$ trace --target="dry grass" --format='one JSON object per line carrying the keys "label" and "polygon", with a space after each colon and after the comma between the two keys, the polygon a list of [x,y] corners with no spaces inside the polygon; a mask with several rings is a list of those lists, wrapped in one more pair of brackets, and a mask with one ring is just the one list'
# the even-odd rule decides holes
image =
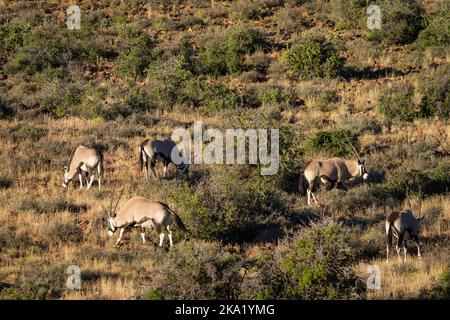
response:
{"label": "dry grass", "polygon": [[367,279],[370,274],[366,272],[369,265],[375,265],[379,266],[381,274],[381,289],[368,289],[367,299],[417,299],[421,290],[427,289],[432,285],[432,281],[437,278],[448,266],[448,256],[443,257],[435,256],[426,256],[419,260],[416,256],[409,256],[405,262],[398,262],[395,257],[388,262],[384,259],[375,259],[365,263],[360,263],[356,268],[362,278]]}
{"label": "dry grass", "polygon": [[[56,118],[44,115],[22,119],[0,119],[0,177],[7,176],[12,182],[11,186],[0,190],[0,282],[18,286],[28,281],[30,267],[44,278],[53,266],[74,264],[80,267],[83,278],[81,290],[67,290],[64,283],[58,283],[63,289],[60,299],[139,299],[149,291],[149,279],[160,262],[161,254],[155,250],[157,234],[148,230],[146,245],[141,244],[137,231],[127,231],[122,248],[113,247],[117,234],[111,240],[106,233],[106,215],[103,209],[110,205],[110,194],[114,183],[119,183],[125,191],[119,206],[132,196],[139,195],[145,189],[153,190],[150,199],[165,201],[173,180],[161,183],[162,187],[156,191],[151,180],[146,187],[137,162],[137,149],[144,136],[120,136],[120,130],[139,129],[149,138],[169,137],[175,128],[187,127],[191,130],[194,121],[202,120],[206,127],[227,128],[239,124],[239,111],[203,112],[176,108],[170,111],[156,109],[147,115],[156,125],[144,125],[135,120],[125,119],[106,121],[101,118],[85,119],[74,117]],[[305,105],[295,106],[276,105],[271,112],[291,126],[293,137],[302,136],[301,144],[306,144],[311,136],[319,130],[349,128],[362,131],[359,140],[361,148],[375,165],[381,166],[387,175],[398,170],[399,164],[388,163],[387,159],[413,164],[432,158],[448,164],[450,151],[450,124],[449,120],[417,119],[410,123],[389,122],[381,117],[377,110],[379,97],[383,90],[395,84],[411,83],[415,85],[422,74],[450,61],[448,48],[440,52],[429,49],[422,53],[403,47],[383,48],[364,39],[354,31],[337,31],[320,21],[326,13],[313,2],[298,7],[313,29],[346,41],[343,54],[347,57],[348,67],[368,70],[367,79],[354,76],[337,79],[292,82],[286,79],[280,60],[286,45],[298,35],[287,40],[280,36],[273,24],[272,10],[266,10],[260,18],[251,20],[248,24],[263,29],[276,45],[270,52],[257,52],[272,59],[272,68],[268,69],[267,82],[259,84],[296,90]],[[420,204],[416,198],[398,205],[398,209],[411,207],[416,216],[421,212],[425,216],[421,236],[423,240],[423,260],[416,259],[414,248],[410,248],[407,263],[385,262],[383,225],[377,220],[382,208],[363,209],[341,214],[347,218],[368,220],[369,226],[352,225],[350,233],[357,236],[359,243],[376,248],[369,256],[360,258],[355,268],[361,277],[367,278],[367,265],[378,265],[381,270],[381,290],[368,290],[367,299],[413,299],[449,266],[450,200],[447,194],[427,196]],[[109,148],[105,153],[105,185],[100,191],[95,183],[91,191],[80,190],[72,183],[67,191],[62,188],[63,170],[75,142],[105,143]],[[160,32],[156,36],[159,42],[169,42],[187,33],[195,39],[205,33],[237,24],[235,8],[230,1],[216,1],[216,7],[195,8],[191,5],[153,10],[148,19],[163,17],[179,22],[181,13],[202,17],[206,24],[198,30]],[[265,250],[273,250],[275,245],[246,244],[235,249],[246,257],[260,257]],[[109,89],[106,104],[117,102],[112,88],[123,88],[125,82],[113,75],[110,79],[99,79],[99,85]],[[20,127],[43,126],[49,132],[39,139],[33,136],[14,138],[12,132]],[[321,92],[335,90],[341,99],[324,112],[316,108]],[[11,91],[11,96],[26,100],[31,97],[22,96],[23,86],[15,85],[13,76],[0,83],[0,93]],[[293,215],[308,211],[305,198],[289,193]],[[76,234],[70,241],[61,240],[56,228],[62,225],[70,225]],[[218,80],[240,90],[247,88],[238,76],[230,75]],[[415,156],[411,145],[420,143],[432,146],[425,155]],[[146,9],[134,7],[127,15],[128,21],[137,20],[140,12],[146,15]],[[19,16],[21,1],[7,3],[13,13],[10,18]],[[104,11],[121,12],[116,4],[100,1]],[[266,115],[267,109],[249,109],[246,115]],[[96,3],[80,4],[83,11],[96,10]],[[210,168],[193,165],[192,172],[202,174]],[[366,130],[369,122],[379,124],[381,130]],[[66,6],[66,1],[51,1],[59,10]],[[325,200],[329,192],[322,189],[317,195]],[[415,67],[419,72],[411,76],[409,67]],[[169,175],[176,174],[176,169],[171,165]],[[43,0],[36,10],[42,13]],[[162,167],[157,165],[157,173],[162,175]],[[273,212],[273,217],[280,218],[281,213]],[[175,245],[180,239],[174,234]],[[386,69],[385,74],[375,72]],[[270,3],[262,0],[253,3]],[[314,156],[323,156],[318,151]]]}

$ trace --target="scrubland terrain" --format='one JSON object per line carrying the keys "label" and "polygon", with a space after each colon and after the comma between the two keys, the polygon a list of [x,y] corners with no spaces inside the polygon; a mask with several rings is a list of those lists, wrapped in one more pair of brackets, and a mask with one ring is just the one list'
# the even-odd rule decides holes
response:
{"label": "scrubland terrain", "polygon": [[[447,1],[376,1],[382,12],[382,30],[369,30],[366,25],[367,0],[144,1],[68,1],[81,7],[81,30],[68,30],[65,24],[67,1],[1,1],[0,5],[0,299],[448,299],[450,295],[450,200],[449,196],[450,176],[449,146],[450,9]],[[139,169],[137,154],[139,143],[146,138],[167,138],[175,128],[191,128],[193,122],[201,120],[207,128],[280,128],[280,167],[277,175],[261,177],[258,165],[192,165],[186,178],[171,165],[168,179],[145,180]],[[157,249],[158,234],[147,231],[147,244],[141,244],[138,230],[128,231],[120,248],[114,247],[117,232],[111,240],[106,233],[109,204],[114,183],[125,189],[119,206],[135,194],[168,203],[181,217],[190,232],[183,232],[174,225],[174,248]],[[298,193],[299,172],[309,160],[337,156],[355,158],[341,142],[351,141],[365,160],[370,179],[351,182],[347,190],[322,188],[317,194],[321,206],[308,207],[305,195]],[[415,246],[409,243],[407,262],[398,262],[395,256],[387,263],[385,257],[384,219],[390,211],[411,208],[416,216],[424,215],[421,232],[422,260],[417,258]],[[99,190],[96,183],[90,191],[80,190],[74,181],[66,191],[62,186],[64,168],[74,147],[80,144],[97,147],[105,153],[104,187]],[[82,289],[73,290],[66,287],[68,265],[76,265],[81,269]],[[381,289],[369,289],[367,267],[380,267]]]}

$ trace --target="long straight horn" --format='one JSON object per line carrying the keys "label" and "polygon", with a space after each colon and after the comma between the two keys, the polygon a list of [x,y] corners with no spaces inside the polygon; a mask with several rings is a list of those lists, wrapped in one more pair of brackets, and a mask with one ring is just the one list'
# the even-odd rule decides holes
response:
{"label": "long straight horn", "polygon": [[118,198],[115,206],[113,211],[111,212],[114,212],[114,216],[116,213],[116,211],[121,198],[124,192],[124,188],[122,188],[121,192]]}
{"label": "long straight horn", "polygon": [[407,183],[406,185],[406,198],[408,203],[409,209],[409,210],[413,210],[410,199],[409,194],[409,189]]}
{"label": "long straight horn", "polygon": [[342,139],[338,138],[338,140],[337,140],[340,146],[342,147],[351,153],[353,153],[351,149],[349,149],[347,145]]}
{"label": "long straight horn", "polygon": [[424,216],[422,216],[422,199],[421,186],[419,186],[419,216],[421,220],[422,218],[423,220]]}
{"label": "long straight horn", "polygon": [[112,213],[112,211],[114,196],[117,183],[116,181],[113,186],[113,189],[111,195],[111,199],[109,208],[109,212],[110,216]]}
{"label": "long straight horn", "polygon": [[351,147],[354,152],[354,153],[358,159],[358,160],[362,160],[361,159],[358,153],[353,145],[350,141],[348,137],[345,134],[345,137],[348,143]]}

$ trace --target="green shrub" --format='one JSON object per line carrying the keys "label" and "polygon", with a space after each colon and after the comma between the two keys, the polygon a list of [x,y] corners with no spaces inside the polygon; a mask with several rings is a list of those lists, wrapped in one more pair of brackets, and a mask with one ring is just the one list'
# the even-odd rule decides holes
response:
{"label": "green shrub", "polygon": [[52,24],[46,24],[41,28],[35,28],[23,35],[23,40],[18,40],[22,45],[15,50],[16,54],[8,60],[7,69],[10,73],[23,72],[28,75],[33,75],[47,69],[57,69],[62,74],[61,70],[65,70],[69,64],[91,63],[95,62],[102,57],[107,57],[112,54],[105,48],[104,43],[95,38],[91,31],[75,32],[71,32],[66,28]]}
{"label": "green shrub", "polygon": [[413,42],[417,37],[423,26],[422,10],[418,3],[414,0],[383,0],[380,6],[382,17],[381,30],[376,29],[371,30],[368,36],[369,39],[392,44],[407,44]]}
{"label": "green shrub", "polygon": [[149,91],[145,88],[137,86],[132,86],[125,97],[125,104],[130,113],[138,113],[148,111],[155,108],[155,104],[152,97],[150,96]]}
{"label": "green shrub", "polygon": [[298,43],[292,46],[283,56],[283,61],[290,67],[291,74],[294,78],[309,79],[320,77],[332,78],[336,76],[340,73],[344,63],[344,60],[339,55],[334,45],[322,36],[313,35],[305,38]]}
{"label": "green shrub", "polygon": [[450,25],[448,22],[450,19],[450,3],[446,1],[442,1],[442,2],[438,8],[428,16],[425,17],[425,28],[421,31],[417,40],[418,45],[422,48],[425,48],[433,46],[448,46],[450,43]]}
{"label": "green shrub", "polygon": [[195,188],[191,188],[186,184],[175,189],[169,193],[168,200],[178,212],[190,231],[193,237],[209,240],[220,239],[227,242],[240,242],[253,240],[262,229],[272,226],[276,226],[278,222],[270,217],[276,213],[285,213],[287,209],[280,191],[272,180],[259,174],[259,170],[255,168],[249,172],[242,166],[237,165],[232,167],[214,165],[207,176],[202,177]]}
{"label": "green shrub", "polygon": [[179,62],[182,69],[190,72],[196,76],[199,72],[200,66],[197,57],[197,53],[193,46],[191,42],[191,38],[186,36],[180,40],[178,44],[178,48],[177,57]]}
{"label": "green shrub", "polygon": [[334,104],[340,101],[340,97],[337,91],[333,90],[326,90],[323,92],[321,92],[319,96],[314,105],[314,107],[323,112],[330,111],[332,108],[333,104]]}
{"label": "green shrub", "polygon": [[116,62],[118,74],[126,78],[138,79],[142,77],[146,74],[148,66],[155,58],[153,53],[154,43],[153,39],[144,31],[138,30],[132,27],[126,27],[128,28],[121,29],[118,35],[117,41],[119,45],[118,52],[119,54],[115,62]]}
{"label": "green shrub", "polygon": [[77,110],[82,101],[83,92],[84,88],[74,83],[65,83],[56,79],[45,84],[38,94],[38,101],[44,112],[48,113],[56,117],[59,117],[71,115],[79,115]]}
{"label": "green shrub", "polygon": [[206,46],[201,49],[200,56],[200,61],[203,67],[203,73],[219,76],[229,74],[240,73],[246,70],[245,59],[245,55],[253,53],[259,48],[267,46],[265,38],[263,34],[259,30],[246,27],[237,27],[228,34],[220,34],[208,42]]}
{"label": "green shrub", "polygon": [[108,92],[106,88],[102,87],[97,87],[94,82],[92,82],[84,86],[80,104],[76,105],[75,106],[73,113],[75,115],[90,119],[98,118],[102,117],[104,112],[105,100],[107,96]]}
{"label": "green shrub", "polygon": [[414,194],[418,194],[420,190],[422,195],[445,194],[450,184],[450,164],[440,162],[429,168],[422,169],[420,168],[414,168],[395,174],[388,179],[388,188],[396,191],[400,195],[406,195],[407,193]]}
{"label": "green shrub", "polygon": [[239,296],[242,277],[240,270],[242,264],[239,256],[227,252],[223,247],[216,243],[205,242],[201,241],[180,242],[163,258],[161,267],[156,270],[155,278],[152,283],[152,288],[147,295],[147,298],[158,299],[174,299],[178,300],[187,299],[235,299]]}
{"label": "green shrub", "polygon": [[22,24],[7,23],[3,24],[0,24],[0,57],[3,55],[9,54],[15,51],[19,47],[23,45],[24,39],[26,35],[30,32],[31,28],[31,24]]}
{"label": "green shrub", "polygon": [[351,132],[347,130],[336,130],[332,131],[320,131],[315,134],[311,139],[308,146],[311,154],[315,154],[318,152],[324,153],[329,156],[341,156],[354,157],[353,152],[351,148],[348,144],[349,141],[355,148],[357,151],[359,148],[358,135]]}
{"label": "green shrub", "polygon": [[240,96],[236,91],[229,89],[225,86],[221,84],[211,84],[206,86],[203,90],[203,97],[201,103],[204,106],[211,112],[219,110],[230,109],[235,109],[241,107],[242,103],[242,100]]}
{"label": "green shrub", "polygon": [[272,105],[280,103],[282,101],[283,95],[282,89],[279,87],[272,87],[265,90],[258,95],[258,99],[261,105]]}
{"label": "green shrub", "polygon": [[300,232],[294,235],[293,239],[285,244],[289,247],[283,252],[281,252],[281,269],[286,277],[284,288],[284,294],[287,298],[302,299],[349,299],[359,297],[364,293],[364,289],[363,282],[355,274],[353,270],[354,256],[346,238],[338,225],[328,222],[318,225],[314,225],[310,228],[305,228]]}
{"label": "green shrub", "polygon": [[185,105],[194,107],[198,107],[201,94],[201,84],[199,83],[199,79],[195,78],[191,72],[183,68],[183,62],[177,57],[172,57],[165,61],[159,60],[151,65],[148,73],[150,80],[151,92],[156,98],[156,102],[164,109],[170,109],[177,105]]}
{"label": "green shrub", "polygon": [[450,271],[448,267],[447,268],[439,277],[439,278],[434,280],[432,285],[430,289],[426,289],[421,292],[420,297],[426,299],[433,299],[433,300],[437,299],[450,300]]}
{"label": "green shrub", "polygon": [[379,111],[385,116],[389,119],[393,119],[403,121],[411,121],[417,116],[417,112],[413,100],[413,90],[412,86],[403,84],[395,86],[386,90],[380,95],[379,100]]}
{"label": "green shrub", "polygon": [[439,67],[429,76],[425,76],[419,80],[418,92],[423,96],[419,105],[421,116],[428,117],[437,116],[443,118],[448,118],[450,114],[450,65],[447,64]]}
{"label": "green shrub", "polygon": [[191,234],[196,238],[210,239],[215,237],[220,231],[225,224],[222,217],[213,217],[206,201],[202,197],[201,193],[190,189],[186,184],[179,188],[179,189],[169,193],[168,198],[170,203],[172,203],[186,225]]}
{"label": "green shrub", "polygon": [[335,23],[337,29],[357,29],[362,27],[365,25],[366,15],[366,9],[368,5],[367,0],[331,0],[329,4],[332,19]]}
{"label": "green shrub", "polygon": [[56,27],[48,26],[42,29],[33,29],[32,32],[26,35],[23,41],[23,46],[18,49],[17,53],[11,61],[8,67],[8,71],[12,73],[23,72],[29,75],[33,75],[47,68],[59,68],[67,66],[67,64],[71,57],[70,52],[70,36],[65,36],[63,31]]}

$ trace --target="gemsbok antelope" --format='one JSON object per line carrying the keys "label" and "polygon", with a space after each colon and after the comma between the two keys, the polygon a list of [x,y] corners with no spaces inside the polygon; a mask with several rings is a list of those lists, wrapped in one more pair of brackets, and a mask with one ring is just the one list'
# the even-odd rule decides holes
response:
{"label": "gemsbok antelope", "polygon": [[175,142],[171,140],[156,140],[146,139],[140,144],[139,151],[139,162],[141,171],[145,169],[146,178],[148,179],[148,175],[149,167],[150,166],[152,173],[156,177],[155,169],[156,161],[162,161],[164,165],[163,177],[166,177],[167,168],[170,163],[172,163],[180,170],[185,174],[189,174],[189,164],[182,162],[180,164],[176,164],[172,159],[172,152],[176,152],[178,156],[181,155]]}
{"label": "gemsbok antelope", "polygon": [[120,196],[116,204],[115,208],[109,212],[110,217],[108,221],[108,235],[112,236],[117,229],[120,228],[120,232],[119,237],[116,242],[116,246],[119,246],[125,230],[130,227],[140,227],[142,240],[145,244],[145,228],[149,228],[154,227],[159,236],[159,246],[162,247],[165,235],[163,229],[167,230],[170,246],[173,246],[172,231],[170,230],[171,214],[174,215],[176,223],[183,231],[188,231],[178,215],[167,205],[161,202],[155,202],[143,197],[136,196],[127,201],[127,203],[116,213],[117,206],[120,200]]}
{"label": "gemsbok antelope", "polygon": [[360,159],[356,160],[346,160],[338,157],[320,161],[310,161],[307,165],[304,171],[300,174],[299,189],[300,193],[304,194],[304,185],[307,184],[307,199],[308,205],[311,205],[311,196],[317,206],[318,204],[316,197],[314,194],[315,190],[319,187],[320,183],[326,184],[328,183],[337,187],[341,186],[344,187],[343,183],[349,180],[351,180],[361,175],[365,181],[368,177],[368,175],[364,164],[364,160]]}
{"label": "gemsbok antelope", "polygon": [[71,180],[78,174],[80,182],[80,189],[83,188],[82,176],[85,174],[87,175],[86,181],[87,185],[87,190],[90,189],[95,177],[95,170],[97,170],[99,188],[101,188],[101,180],[103,176],[104,169],[103,162],[103,155],[101,151],[94,148],[91,148],[80,145],[73,150],[69,161],[69,165],[64,167],[64,178],[63,187],[66,188]]}
{"label": "gemsbok antelope", "polygon": [[404,261],[406,261],[406,254],[407,250],[406,248],[404,239],[405,233],[408,233],[416,245],[418,252],[418,257],[421,258],[419,243],[420,222],[423,220],[424,216],[420,218],[415,218],[411,210],[407,209],[400,212],[396,211],[392,212],[386,219],[385,224],[387,243],[386,249],[387,251],[387,261],[389,261],[389,249],[392,245],[392,235],[394,235],[397,239],[396,249],[399,260],[400,258],[400,246],[404,247],[403,248],[404,256]]}

